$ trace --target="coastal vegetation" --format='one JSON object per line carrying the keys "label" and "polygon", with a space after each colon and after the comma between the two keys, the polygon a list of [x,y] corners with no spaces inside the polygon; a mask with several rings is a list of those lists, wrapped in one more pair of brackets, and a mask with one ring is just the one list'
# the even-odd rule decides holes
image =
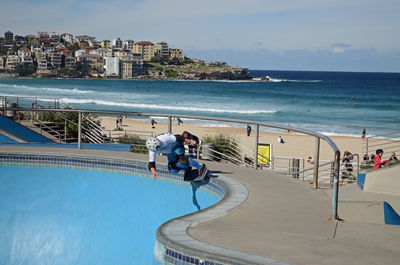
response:
{"label": "coastal vegetation", "polygon": [[146,147],[146,140],[141,138],[140,136],[134,135],[132,136],[124,137],[117,139],[118,143],[123,144],[129,144],[130,146],[130,152],[145,154],[149,153]]}
{"label": "coastal vegetation", "polygon": [[241,155],[239,143],[239,140],[234,137],[228,135],[218,134],[216,135],[205,135],[201,140],[203,145],[209,146],[209,148],[214,149],[209,151],[216,151],[213,155],[216,160],[229,160],[235,164],[235,160],[241,160]]}

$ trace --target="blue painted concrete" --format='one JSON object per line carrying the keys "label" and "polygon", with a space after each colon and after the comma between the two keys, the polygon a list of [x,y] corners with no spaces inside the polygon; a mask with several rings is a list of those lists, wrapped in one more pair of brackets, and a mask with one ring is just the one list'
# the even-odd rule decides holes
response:
{"label": "blue painted concrete", "polygon": [[[97,150],[113,151],[128,152],[130,151],[130,145],[128,144],[86,144],[82,143],[82,149]],[[77,149],[78,145],[77,143],[60,144],[54,143],[7,143],[1,144],[0,142],[0,145],[15,146],[20,146],[37,147],[58,148],[68,148]]]}
{"label": "blue painted concrete", "polygon": [[357,179],[357,183],[360,187],[362,191],[364,188],[365,179],[366,177],[366,173],[360,173],[361,174],[358,174]]}
{"label": "blue painted concrete", "polygon": [[16,143],[18,142],[13,139],[5,135],[0,133],[0,143]]}
{"label": "blue painted concrete", "polygon": [[[94,264],[98,265],[121,264],[156,264],[153,255],[156,229],[165,221],[197,210],[198,205],[204,208],[219,201],[212,196],[199,190],[195,191],[190,187],[151,179],[111,173],[86,170],[75,170],[63,168],[54,168],[11,166],[0,166],[0,264],[47,265],[69,264],[80,265]],[[192,201],[195,196],[197,206]]]}
{"label": "blue painted concrete", "polygon": [[5,117],[1,115],[0,116],[0,128],[7,132],[20,138],[26,141],[31,142],[48,143],[52,143],[52,141],[41,135]]}
{"label": "blue painted concrete", "polygon": [[384,208],[385,224],[394,225],[400,225],[400,217],[396,212],[391,206],[389,203],[385,202],[384,203]]}

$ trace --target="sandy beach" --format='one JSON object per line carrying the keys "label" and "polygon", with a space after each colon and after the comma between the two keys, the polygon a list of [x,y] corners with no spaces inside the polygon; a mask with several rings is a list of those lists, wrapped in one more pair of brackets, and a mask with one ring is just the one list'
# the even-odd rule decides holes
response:
{"label": "sandy beach", "polygon": [[[273,156],[286,157],[293,157],[306,159],[310,156],[314,156],[315,137],[287,131],[281,133],[275,132],[268,132],[260,130],[259,143],[272,144],[273,152]],[[172,132],[176,134],[180,134],[184,131],[188,131],[196,136],[200,139],[206,135],[215,135],[220,134],[229,135],[239,140],[241,146],[252,151],[254,147],[254,129],[248,138],[245,128],[226,125],[216,126],[205,126],[186,123],[178,125],[176,120],[173,119]],[[132,118],[123,119],[123,131],[113,131],[116,124],[116,118],[110,117],[101,117],[101,124],[105,134],[109,135],[110,133],[114,136],[119,135],[138,135],[145,138],[154,135],[158,135],[168,131],[168,126],[166,122],[158,122],[153,130],[150,122],[151,118],[146,122],[136,120]],[[342,152],[349,151],[354,154],[359,154],[361,160],[364,142],[361,138],[342,136],[331,136],[331,138]],[[333,150],[323,139],[320,146],[320,160],[333,160],[334,156]],[[277,140],[280,135],[286,143],[280,144]]]}

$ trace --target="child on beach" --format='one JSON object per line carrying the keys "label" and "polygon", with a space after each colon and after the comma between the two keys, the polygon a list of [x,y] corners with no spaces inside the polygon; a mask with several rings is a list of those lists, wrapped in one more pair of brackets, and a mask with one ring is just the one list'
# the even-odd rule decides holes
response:
{"label": "child on beach", "polygon": [[382,156],[383,154],[383,150],[381,149],[377,149],[376,152],[376,156],[374,158],[375,164],[373,168],[376,169],[382,168],[381,167],[381,166],[386,164],[389,161],[387,160],[381,161]]}

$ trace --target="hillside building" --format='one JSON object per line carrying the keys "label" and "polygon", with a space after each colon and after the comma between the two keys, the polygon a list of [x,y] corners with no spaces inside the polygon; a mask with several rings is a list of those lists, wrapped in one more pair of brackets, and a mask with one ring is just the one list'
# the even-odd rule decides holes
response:
{"label": "hillside building", "polygon": [[155,46],[152,42],[146,41],[142,41],[140,42],[136,42],[134,45],[134,53],[137,54],[141,54],[143,61],[151,61],[155,54]]}

